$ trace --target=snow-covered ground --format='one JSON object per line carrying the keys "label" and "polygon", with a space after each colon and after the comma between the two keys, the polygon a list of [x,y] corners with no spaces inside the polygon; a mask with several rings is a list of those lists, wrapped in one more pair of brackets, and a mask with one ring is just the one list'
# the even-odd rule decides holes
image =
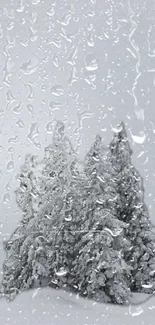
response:
{"label": "snow-covered ground", "polygon": [[[5,325],[9,324],[14,325],[104,325],[155,325],[155,296],[150,298],[148,301],[139,305],[131,305],[127,307],[123,307],[107,304],[101,304],[86,300],[70,293],[47,288],[30,290],[17,296],[15,300],[9,303],[2,299],[0,301],[0,325]],[[143,294],[141,298],[142,301],[147,297]],[[135,302],[139,300],[139,296],[135,296]]]}

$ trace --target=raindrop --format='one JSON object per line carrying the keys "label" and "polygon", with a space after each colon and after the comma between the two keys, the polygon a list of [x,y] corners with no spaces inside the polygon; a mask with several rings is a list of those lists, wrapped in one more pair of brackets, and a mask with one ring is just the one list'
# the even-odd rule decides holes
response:
{"label": "raindrop", "polygon": [[7,169],[8,171],[12,171],[14,168],[14,162],[13,161],[9,161],[7,165]]}
{"label": "raindrop", "polygon": [[40,0],[32,0],[32,4],[35,5],[39,4],[40,2]]}
{"label": "raindrop", "polygon": [[24,122],[20,119],[15,123],[21,128],[25,127],[24,126]]}
{"label": "raindrop", "polygon": [[59,38],[60,39],[56,38],[48,38],[47,41],[48,44],[52,44],[56,46],[58,48],[62,47],[61,46],[61,39]]}
{"label": "raindrop", "polygon": [[117,126],[119,127],[114,127],[110,124],[111,127],[113,132],[118,133],[120,133],[122,130],[122,125],[121,124]]}
{"label": "raindrop", "polygon": [[8,192],[11,188],[10,184],[8,182],[5,187]]}
{"label": "raindrop", "polygon": [[27,105],[28,111],[32,116],[34,116],[34,107],[30,104]]}
{"label": "raindrop", "polygon": [[66,221],[71,221],[72,220],[72,216],[70,215],[66,217],[65,218]]}
{"label": "raindrop", "polygon": [[29,134],[27,135],[27,139],[33,144],[34,144],[37,149],[40,149],[41,147],[41,145],[39,141],[37,143],[35,140],[35,136],[36,138],[39,134],[39,127],[37,123],[31,123]]}
{"label": "raindrop", "polygon": [[18,142],[19,138],[18,136],[14,136],[16,137],[9,138],[8,142],[10,143],[14,143]]}
{"label": "raindrop", "polygon": [[52,126],[53,122],[54,121],[50,121],[46,124],[46,128],[45,126],[46,130],[46,132],[50,134],[53,133],[53,124]]}
{"label": "raindrop", "polygon": [[66,13],[68,14],[64,14],[62,18],[59,20],[57,21],[62,25],[67,26],[69,23],[71,18],[71,14],[69,13],[70,14]]}
{"label": "raindrop", "polygon": [[5,193],[3,196],[3,200],[4,204],[9,204],[11,200],[10,198],[10,194],[9,193]]}
{"label": "raindrop", "polygon": [[95,43],[93,37],[92,33],[91,35],[90,33],[87,37],[87,42],[88,46],[93,47],[94,47]]}
{"label": "raindrop", "polygon": [[0,169],[0,179],[2,176],[2,171]]}
{"label": "raindrop", "polygon": [[95,58],[93,53],[88,54],[85,58],[85,63],[87,71],[94,71],[98,69],[98,66],[97,59]]}
{"label": "raindrop", "polygon": [[53,110],[54,111],[55,110],[59,110],[60,108],[61,106],[62,108],[62,103],[57,101],[51,101],[49,105],[49,108]]}
{"label": "raindrop", "polygon": [[142,287],[148,289],[153,287],[153,284],[149,283],[150,284],[143,284]]}
{"label": "raindrop", "polygon": [[6,93],[6,100],[9,102],[14,102],[15,100],[15,98],[10,90],[9,89]]}
{"label": "raindrop", "polygon": [[90,72],[86,74],[85,75],[85,79],[84,79],[86,82],[87,83],[90,85],[93,90],[96,89],[96,84],[95,86],[94,82],[96,79],[96,74],[90,73]]}
{"label": "raindrop", "polygon": [[14,152],[14,148],[13,147],[9,147],[8,150],[9,153],[13,153]]}
{"label": "raindrop", "polygon": [[54,7],[53,7],[47,11],[47,15],[51,17],[54,16],[55,12]]}
{"label": "raindrop", "polygon": [[18,105],[14,107],[13,112],[16,114],[20,114],[20,113],[23,108],[23,104],[21,103],[18,104]]}
{"label": "raindrop", "polygon": [[71,65],[75,65],[75,59],[77,58],[77,54],[78,50],[77,47],[72,47],[71,51],[67,59],[67,63]]}
{"label": "raindrop", "polygon": [[25,87],[26,85],[29,89],[28,100],[33,100],[34,99],[34,95],[32,85],[29,83],[25,84]]}
{"label": "raindrop", "polygon": [[7,27],[7,30],[11,31],[14,27],[14,22],[10,22]]}
{"label": "raindrop", "polygon": [[144,121],[145,118],[144,113],[144,109],[135,109],[135,113],[137,117],[137,119],[142,120],[140,121]]}
{"label": "raindrop", "polygon": [[75,74],[77,71],[75,67],[74,66],[70,72],[70,75],[68,81],[68,85],[71,86],[73,86],[71,85],[79,79],[75,76]]}
{"label": "raindrop", "polygon": [[37,57],[35,56],[33,56],[30,60],[24,63],[20,66],[20,68],[23,72],[26,75],[30,75],[37,71],[39,63],[39,61]]}
{"label": "raindrop", "polygon": [[2,152],[4,150],[2,146],[0,144],[0,152]]}
{"label": "raindrop", "polygon": [[29,134],[27,135],[27,139],[32,142],[32,139],[37,136],[39,135],[39,129],[37,128],[39,128],[37,123],[31,123]]}
{"label": "raindrop", "polygon": [[67,270],[64,269],[64,267],[62,267],[58,270],[60,271],[55,271],[55,274],[60,277],[63,276],[65,276],[67,274]]}
{"label": "raindrop", "polygon": [[144,132],[142,131],[138,134],[141,134],[139,136],[135,135],[132,134],[131,131],[130,131],[133,141],[138,144],[143,144],[145,142],[146,138],[146,136]]}
{"label": "raindrop", "polygon": [[55,54],[54,53],[52,60],[55,67],[58,67],[59,65],[59,59],[57,55]]}
{"label": "raindrop", "polygon": [[56,96],[62,96],[64,94],[64,90],[61,85],[56,85],[52,87],[51,90],[52,94]]}

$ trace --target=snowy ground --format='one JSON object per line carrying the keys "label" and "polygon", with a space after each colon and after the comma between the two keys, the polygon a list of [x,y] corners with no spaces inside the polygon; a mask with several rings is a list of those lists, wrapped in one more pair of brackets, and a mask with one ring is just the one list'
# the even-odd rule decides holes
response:
{"label": "snowy ground", "polygon": [[[137,306],[133,306],[123,307],[106,304],[101,304],[86,300],[75,295],[58,290],[45,288],[41,289],[31,290],[21,294],[12,302],[8,303],[4,299],[0,300],[0,325],[4,325],[8,324],[15,325],[104,325],[155,325],[155,297],[150,298],[146,303],[142,303]],[[141,296],[141,300],[143,300],[145,296]],[[135,296],[135,301],[138,299]]]}

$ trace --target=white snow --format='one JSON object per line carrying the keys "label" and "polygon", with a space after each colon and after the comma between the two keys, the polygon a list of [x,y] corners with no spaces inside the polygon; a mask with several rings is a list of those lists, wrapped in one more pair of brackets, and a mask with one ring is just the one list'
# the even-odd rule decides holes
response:
{"label": "white snow", "polygon": [[[139,305],[132,305],[123,307],[116,305],[95,303],[94,301],[88,300],[81,298],[77,295],[72,294],[68,292],[46,288],[41,289],[29,290],[19,295],[18,295],[14,301],[9,303],[4,299],[0,300],[0,325],[5,325],[9,324],[14,325],[105,325],[154,325],[155,313],[155,296],[150,298],[148,301]],[[142,301],[147,295],[142,295]],[[139,293],[135,300],[139,297]]]}

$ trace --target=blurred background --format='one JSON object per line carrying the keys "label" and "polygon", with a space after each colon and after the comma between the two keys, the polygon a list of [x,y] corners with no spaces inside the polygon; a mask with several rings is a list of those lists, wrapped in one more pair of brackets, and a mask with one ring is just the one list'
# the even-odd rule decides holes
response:
{"label": "blurred background", "polygon": [[42,157],[44,149],[51,141],[56,119],[60,119],[65,123],[66,132],[72,141],[81,161],[98,133],[102,136],[106,145],[111,141],[115,129],[120,121],[124,121],[133,152],[132,161],[144,179],[145,191],[145,201],[148,207],[152,223],[155,223],[155,103],[155,2],[140,0],[135,1],[101,0],[0,0],[0,7],[0,200],[0,271],[5,255],[2,245],[3,239],[7,239],[16,227],[22,216],[16,205],[14,191],[18,185],[16,177],[27,153],[32,153]]}

